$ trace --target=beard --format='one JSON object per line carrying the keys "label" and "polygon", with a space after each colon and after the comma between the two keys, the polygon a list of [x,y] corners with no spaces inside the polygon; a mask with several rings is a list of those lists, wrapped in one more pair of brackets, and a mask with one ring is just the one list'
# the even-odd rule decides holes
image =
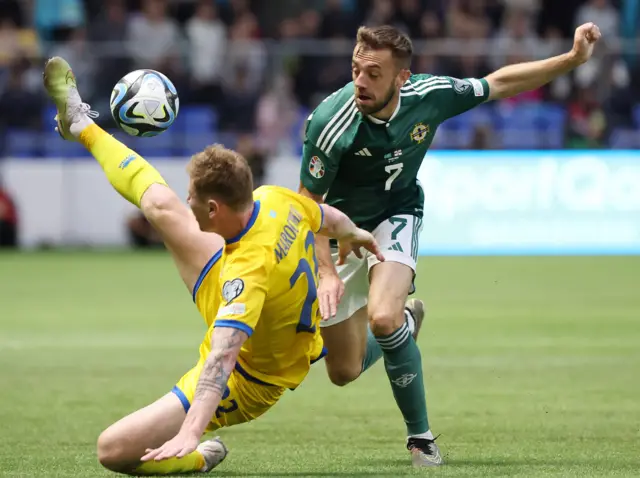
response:
{"label": "beard", "polygon": [[392,83],[387,93],[381,101],[376,102],[371,105],[365,105],[356,103],[357,107],[362,114],[369,115],[373,115],[378,112],[382,110],[391,102],[395,95],[397,91],[395,84]]}

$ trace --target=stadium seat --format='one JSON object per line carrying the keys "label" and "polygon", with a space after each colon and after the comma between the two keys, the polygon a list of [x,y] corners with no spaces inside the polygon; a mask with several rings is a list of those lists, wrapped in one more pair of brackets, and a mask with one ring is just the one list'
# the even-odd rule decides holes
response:
{"label": "stadium seat", "polygon": [[496,109],[496,127],[502,139],[502,147],[512,149],[525,149],[529,148],[542,149],[557,149],[562,147],[564,142],[564,133],[566,118],[566,113],[565,109],[557,105],[541,103],[528,103],[514,106],[510,105],[501,106]]}
{"label": "stadium seat", "polygon": [[525,129],[521,127],[507,127],[499,130],[498,134],[500,147],[504,149],[512,149],[516,150],[529,149],[548,149],[545,132],[537,128]]}
{"label": "stadium seat", "polygon": [[640,148],[640,138],[637,130],[630,128],[617,128],[612,131],[609,140],[609,147],[613,149],[636,149]]}
{"label": "stadium seat", "polygon": [[199,133],[193,133],[185,135],[183,144],[181,146],[181,150],[180,152],[182,156],[190,156],[201,151],[208,146],[221,141],[221,140],[218,134],[214,132],[201,132]]}
{"label": "stadium seat", "polygon": [[180,110],[174,126],[177,126],[177,129],[190,133],[202,133],[216,130],[218,126],[218,118],[217,113],[214,108],[206,106],[186,106]]}
{"label": "stadium seat", "polygon": [[636,128],[640,129],[640,104],[634,106],[633,111],[633,117],[634,123]]}
{"label": "stadium seat", "polygon": [[31,158],[41,156],[42,152],[40,134],[32,130],[24,129],[10,129],[6,131],[5,141],[4,143],[5,149],[4,153],[6,157],[22,158]]}

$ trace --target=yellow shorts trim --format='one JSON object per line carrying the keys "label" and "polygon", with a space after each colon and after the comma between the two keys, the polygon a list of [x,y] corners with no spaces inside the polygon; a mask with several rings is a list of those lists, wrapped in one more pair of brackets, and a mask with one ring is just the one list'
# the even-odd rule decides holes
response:
{"label": "yellow shorts trim", "polygon": [[[215,414],[206,430],[211,431],[221,428],[248,422],[257,418],[273,406],[285,392],[285,388],[265,383],[253,377],[238,366],[230,375],[224,394]],[[194,397],[196,388],[204,361],[200,361],[197,365],[182,377],[172,391],[179,398],[187,413]]]}

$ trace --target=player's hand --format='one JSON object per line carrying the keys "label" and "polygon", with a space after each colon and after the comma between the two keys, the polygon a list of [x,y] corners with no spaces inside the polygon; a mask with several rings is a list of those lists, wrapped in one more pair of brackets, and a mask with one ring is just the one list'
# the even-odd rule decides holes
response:
{"label": "player's hand", "polygon": [[185,456],[196,450],[199,443],[200,438],[197,436],[185,431],[180,431],[174,438],[164,443],[161,447],[154,449],[146,449],[146,453],[141,459],[143,462],[152,460],[159,461],[173,457],[180,458]]}
{"label": "player's hand", "polygon": [[593,53],[595,44],[601,39],[601,33],[599,27],[593,23],[589,22],[578,27],[575,32],[573,49],[572,50],[572,54],[577,64],[582,64],[588,61],[591,57]]}
{"label": "player's hand", "polygon": [[339,257],[337,265],[341,265],[345,263],[347,256],[352,252],[359,258],[363,257],[362,251],[359,249],[363,248],[373,254],[380,261],[384,261],[384,257],[374,236],[369,232],[359,228],[351,235],[338,241],[339,251]]}
{"label": "player's hand", "polygon": [[337,312],[337,307],[344,293],[344,283],[336,273],[333,271],[326,273],[321,273],[320,276],[318,291],[319,306],[321,315],[323,320],[327,320],[336,316]]}

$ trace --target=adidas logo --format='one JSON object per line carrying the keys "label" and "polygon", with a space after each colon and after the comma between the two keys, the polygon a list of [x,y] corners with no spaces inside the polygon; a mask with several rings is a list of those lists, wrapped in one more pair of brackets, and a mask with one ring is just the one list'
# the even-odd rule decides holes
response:
{"label": "adidas logo", "polygon": [[356,156],[366,156],[371,157],[372,155],[368,148],[365,148],[355,153]]}
{"label": "adidas logo", "polygon": [[397,242],[388,248],[388,250],[393,250],[401,252],[404,252],[402,247],[401,246],[399,242]]}

